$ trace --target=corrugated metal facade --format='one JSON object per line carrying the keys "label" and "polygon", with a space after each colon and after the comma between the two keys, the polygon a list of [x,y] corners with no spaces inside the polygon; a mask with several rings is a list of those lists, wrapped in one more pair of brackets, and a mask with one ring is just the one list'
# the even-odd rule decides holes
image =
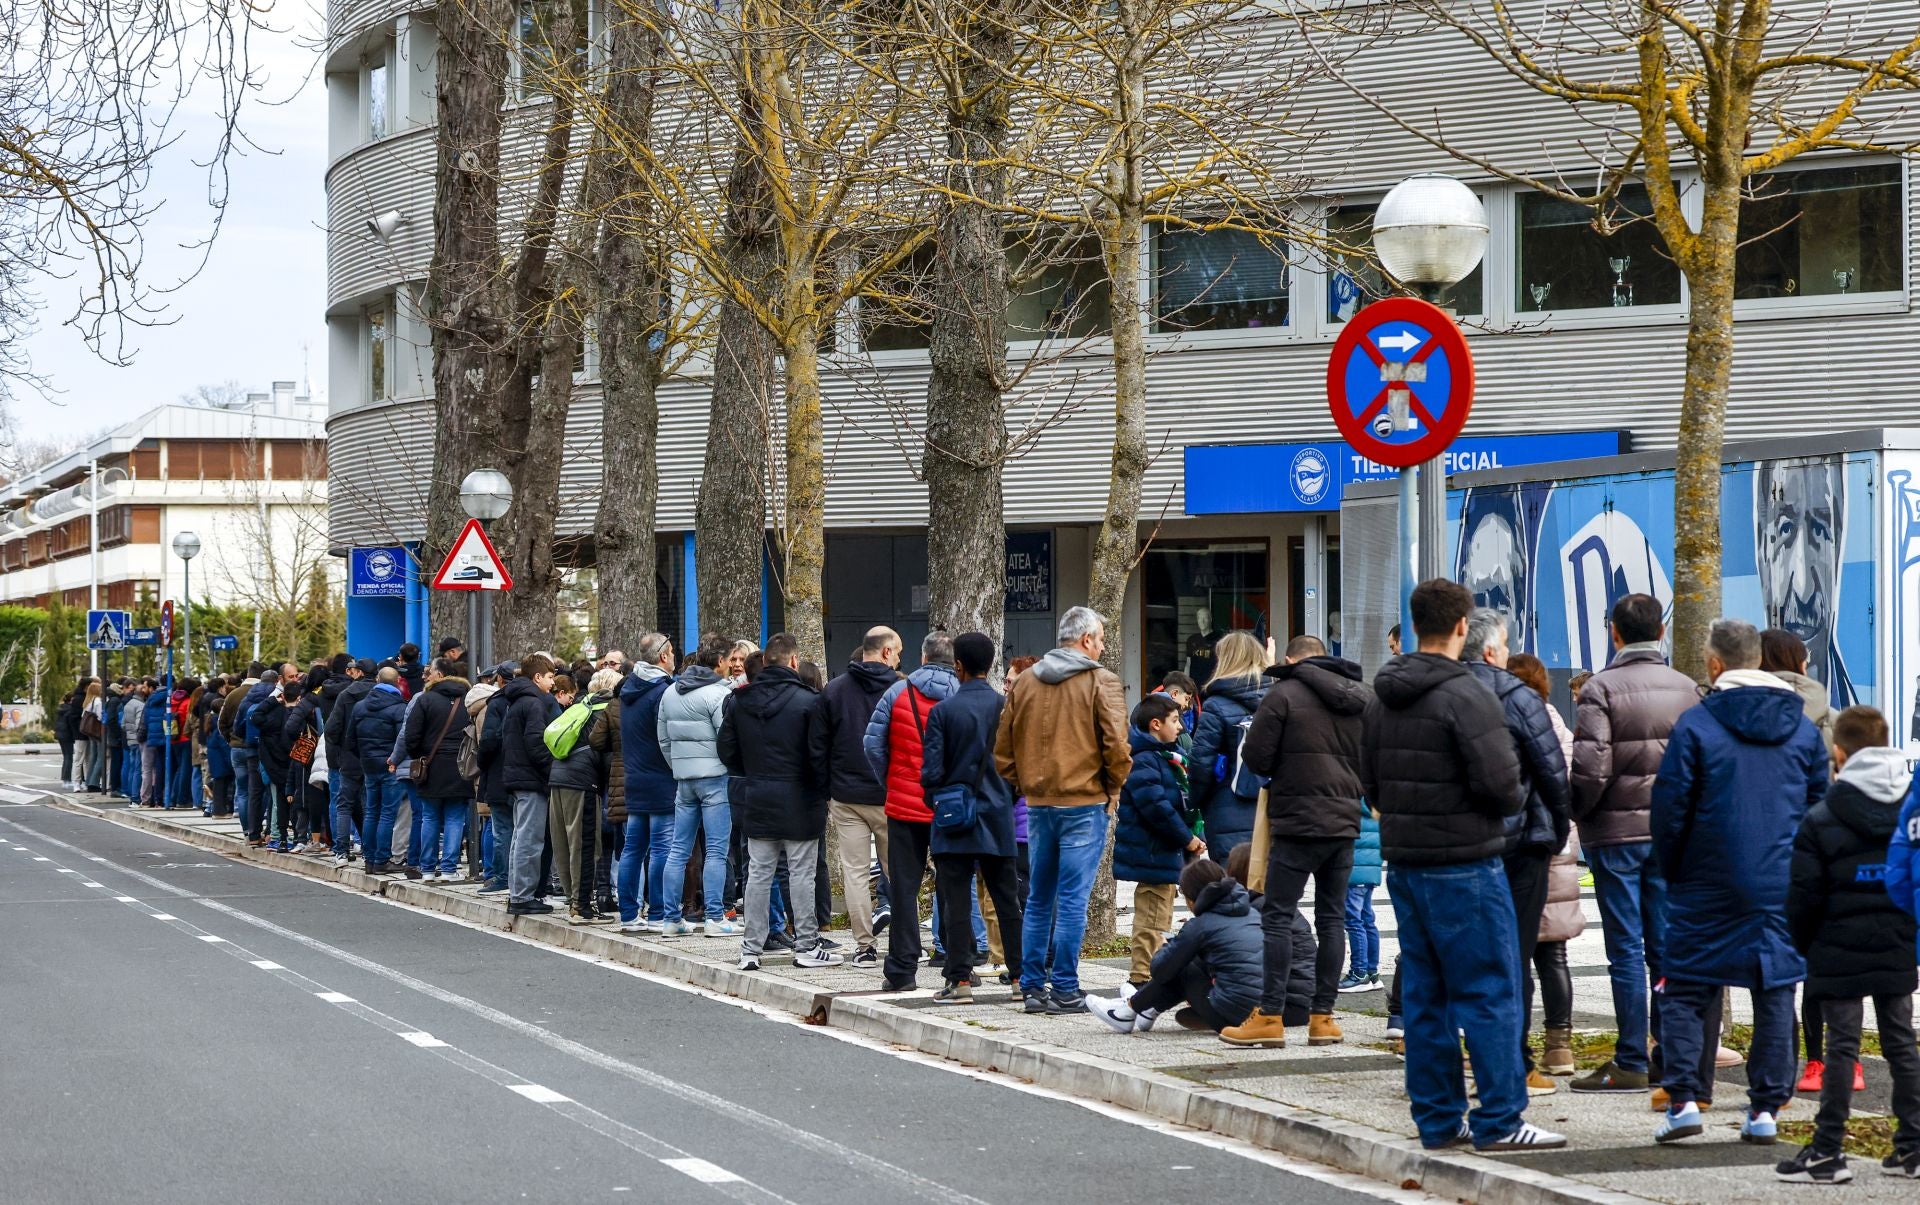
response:
{"label": "corrugated metal facade", "polygon": [[[1544,330],[1502,296],[1489,324],[1523,328],[1473,337],[1480,387],[1471,429],[1486,433],[1624,427],[1640,448],[1670,445],[1677,421],[1687,332],[1683,315],[1610,317],[1591,313]],[[1920,332],[1904,289],[1896,296],[1821,305],[1816,315],[1742,310],[1728,437],[1738,439],[1920,422]],[[1149,372],[1151,444],[1158,452],[1148,475],[1143,511],[1180,515],[1182,445],[1337,438],[1324,406],[1325,362],[1332,331],[1255,332],[1163,339]],[[1536,166],[1565,160],[1591,128],[1565,105],[1535,97],[1458,40],[1426,33],[1375,48],[1350,68],[1353,80],[1404,112],[1431,113],[1453,139],[1504,163]],[[826,379],[828,519],[830,526],[916,526],[925,522],[925,492],[910,469],[919,452],[909,441],[927,382],[924,358],[894,356]],[[328,175],[330,305],[422,277],[430,250],[430,223],[417,217],[387,246],[363,232],[367,214],[390,208],[431,216],[433,166],[430,130],[392,137],[343,156]],[[1048,367],[1057,388],[1039,391],[1013,423],[1069,408],[1005,474],[1009,523],[1095,522],[1103,508],[1111,418],[1110,375],[1096,353]],[[367,543],[418,535],[431,406],[418,400],[352,410],[351,390],[334,389],[338,409],[331,420],[334,542]],[[1309,87],[1297,110],[1331,134],[1301,166],[1333,195],[1372,196],[1416,170],[1445,170],[1469,179],[1473,171],[1387,124],[1335,83]],[[690,529],[705,440],[704,381],[675,382],[662,391],[660,527]],[[584,385],[570,419],[562,530],[572,534],[590,526],[599,476],[598,387]],[[1324,305],[1320,275],[1301,267],[1292,299],[1296,316]],[[1510,245],[1489,252],[1489,293],[1513,290]],[[1852,0],[1839,6],[1874,22],[1894,22],[1890,7]],[[1909,138],[1920,138],[1920,109],[1897,119]],[[1905,193],[1909,232],[1919,208],[1911,185]],[[1909,234],[1905,251],[1910,283],[1915,251]]]}

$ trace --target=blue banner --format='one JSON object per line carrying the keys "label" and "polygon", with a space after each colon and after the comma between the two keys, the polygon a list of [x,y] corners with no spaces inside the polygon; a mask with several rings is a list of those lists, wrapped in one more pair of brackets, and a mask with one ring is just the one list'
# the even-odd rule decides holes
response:
{"label": "blue banner", "polygon": [[355,548],[350,550],[349,596],[361,598],[406,598],[409,558],[405,547],[389,547]]}
{"label": "blue banner", "polygon": [[232,635],[217,635],[210,638],[210,650],[217,652],[237,650],[239,643],[237,637]]}
{"label": "blue banner", "polygon": [[[1186,513],[1190,515],[1264,513],[1336,512],[1347,485],[1389,479],[1399,471],[1361,456],[1342,441],[1308,443],[1188,446],[1184,449]],[[1462,437],[1444,453],[1446,470],[1450,474],[1616,455],[1626,450],[1626,434],[1618,430],[1527,435]]]}

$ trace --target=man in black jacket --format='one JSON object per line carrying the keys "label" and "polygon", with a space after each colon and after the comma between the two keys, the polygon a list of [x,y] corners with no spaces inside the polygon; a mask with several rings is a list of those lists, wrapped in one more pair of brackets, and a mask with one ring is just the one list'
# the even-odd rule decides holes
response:
{"label": "man in black jacket", "polygon": [[[843,888],[855,943],[851,966],[874,971],[881,967],[874,940],[885,929],[886,918],[876,918],[869,888],[875,846],[880,865],[886,865],[888,852],[885,792],[863,750],[863,736],[878,701],[899,678],[898,668],[903,641],[892,628],[880,626],[867,631],[857,659],[827,685],[820,698],[820,711],[828,746],[829,821],[837,834]],[[879,888],[885,899],[885,882]]]}
{"label": "man in black jacket", "polygon": [[1549,861],[1565,845],[1571,830],[1571,801],[1568,766],[1542,697],[1506,669],[1510,654],[1507,619],[1493,608],[1477,608],[1470,617],[1464,656],[1469,668],[1496,696],[1513,743],[1527,796],[1521,813],[1508,819],[1503,864],[1514,906],[1523,997],[1521,1052],[1531,1089],[1553,1090],[1553,1082],[1536,1073],[1526,1035],[1529,1026],[1533,991],[1531,968],[1547,897]]}
{"label": "man in black jacket", "polygon": [[[1500,857],[1507,843],[1506,818],[1520,813],[1526,796],[1499,700],[1458,660],[1466,642],[1472,595],[1459,584],[1435,578],[1414,589],[1410,604],[1418,651],[1394,658],[1375,676],[1375,699],[1365,712],[1360,764],[1361,785],[1380,818],[1382,851],[1399,931],[1405,1012],[1406,1084],[1422,1145],[1438,1151],[1468,1140],[1479,1150],[1538,1149],[1565,1145],[1565,1137],[1525,1123],[1526,1075],[1519,1056],[1521,985],[1515,913]],[[1468,1120],[1458,1033],[1464,1029],[1480,1102]]]}
{"label": "man in black jacket", "polygon": [[363,823],[365,780],[357,749],[349,751],[345,740],[347,725],[356,707],[375,686],[374,675],[377,671],[372,660],[363,658],[349,663],[342,678],[329,679],[328,687],[342,685],[327,716],[323,731],[332,795],[331,827],[335,867],[344,867],[352,860],[354,832]]}
{"label": "man in black jacket", "polygon": [[553,759],[544,741],[544,730],[561,709],[550,693],[556,675],[552,660],[537,652],[523,659],[519,672],[489,704],[489,713],[500,711],[499,750],[500,784],[511,800],[513,825],[509,867],[509,913],[516,915],[552,912],[553,908],[541,899],[546,878],[542,861],[547,849],[549,783]]}
{"label": "man in black jacket", "polygon": [[1345,896],[1360,819],[1359,755],[1364,712],[1372,698],[1357,664],[1331,656],[1318,638],[1302,634],[1288,643],[1284,662],[1266,671],[1276,682],[1260,701],[1243,742],[1241,757],[1246,767],[1268,781],[1268,824],[1272,839],[1261,904],[1265,973],[1261,1005],[1242,1023],[1222,1030],[1222,1039],[1233,1045],[1281,1047],[1285,1044],[1284,1012],[1292,962],[1294,917],[1307,882],[1313,880],[1318,948],[1309,1023],[1309,1045],[1331,1045],[1344,1039],[1331,1014],[1344,955]]}
{"label": "man in black jacket", "polygon": [[814,899],[816,863],[826,821],[828,748],[816,692],[802,681],[797,673],[798,645],[792,636],[779,632],[768,641],[763,668],[750,684],[731,697],[716,742],[717,755],[728,770],[746,840],[750,867],[745,897],[746,927],[739,966],[744,970],[757,970],[770,928],[770,901],[780,857],[786,857],[795,930],[795,966],[824,967],[842,963],[842,957],[820,943],[815,912],[803,903]]}
{"label": "man in black jacket", "polygon": [[344,728],[343,749],[358,762],[364,781],[363,853],[368,874],[396,873],[400,868],[390,866],[393,833],[403,788],[395,779],[391,758],[394,742],[404,720],[406,704],[400,690],[398,672],[391,666],[378,669],[375,685],[355,704]]}

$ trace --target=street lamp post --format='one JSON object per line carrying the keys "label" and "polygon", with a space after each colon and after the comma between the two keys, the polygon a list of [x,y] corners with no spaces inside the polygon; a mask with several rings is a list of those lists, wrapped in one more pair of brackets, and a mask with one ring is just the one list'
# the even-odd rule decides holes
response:
{"label": "street lamp post", "polygon": [[[470,472],[460,483],[460,499],[465,512],[484,526],[503,516],[510,507],[513,496],[512,484],[505,474],[489,467]],[[469,591],[468,646],[471,667],[475,672],[493,662],[492,639],[492,590]]]}
{"label": "street lamp post", "polygon": [[[1481,200],[1461,181],[1443,174],[1428,173],[1411,176],[1388,193],[1374,213],[1373,244],[1382,265],[1394,279],[1413,288],[1426,301],[1438,305],[1446,289],[1469,275],[1485,256],[1489,224]],[[1417,577],[1422,580],[1444,575],[1445,514],[1444,457],[1436,457],[1419,466],[1417,491],[1414,468],[1400,469],[1399,507],[1402,649],[1416,648],[1408,600]],[[1391,415],[1396,431],[1409,429],[1414,421],[1410,414],[1397,411]]]}
{"label": "street lamp post", "polygon": [[191,635],[191,594],[190,563],[202,550],[202,542],[196,534],[190,531],[184,531],[176,534],[171,543],[172,551],[183,560],[183,592],[184,600],[183,623],[183,664],[185,673],[189,676],[193,673]]}

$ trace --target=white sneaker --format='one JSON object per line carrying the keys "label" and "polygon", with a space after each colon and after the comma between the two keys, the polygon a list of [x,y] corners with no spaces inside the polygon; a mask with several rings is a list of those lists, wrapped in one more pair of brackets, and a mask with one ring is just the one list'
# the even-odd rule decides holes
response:
{"label": "white sneaker", "polygon": [[695,931],[695,927],[690,923],[683,920],[662,922],[662,935],[666,937],[673,937],[689,935]]}
{"label": "white sneaker", "polygon": [[[710,919],[704,922],[703,929],[704,935],[709,937],[738,935],[741,931],[740,926],[724,919],[714,920]],[[691,932],[692,928],[688,925],[687,932]]]}
{"label": "white sneaker", "polygon": [[834,951],[817,945],[809,949],[796,952],[793,965],[803,968],[818,968],[839,965],[844,961],[843,957]]}
{"label": "white sneaker", "polygon": [[642,918],[636,918],[635,920],[621,923],[619,927],[620,932],[626,934],[645,934],[653,931],[649,923]]}
{"label": "white sneaker", "polygon": [[1143,1033],[1151,1030],[1160,1013],[1158,1009],[1148,1009],[1136,1013],[1136,1018],[1134,1026],[1134,1032]]}
{"label": "white sneaker", "polygon": [[1134,1032],[1138,1017],[1123,999],[1098,997],[1089,995],[1085,999],[1087,1011],[1098,1017],[1115,1032],[1124,1034]]}
{"label": "white sneaker", "polygon": [[738,964],[738,969],[745,971],[759,971],[761,966],[756,956],[742,954]]}
{"label": "white sneaker", "polygon": [[307,848],[307,842],[297,842],[291,847],[291,852],[296,853],[303,853]]}
{"label": "white sneaker", "polygon": [[428,871],[422,876],[421,883],[436,883],[440,881],[441,875],[436,871]]}
{"label": "white sneaker", "polygon": [[1567,1141],[1564,1135],[1539,1128],[1527,1122],[1522,1122],[1514,1132],[1483,1145],[1477,1145],[1475,1149],[1482,1152],[1553,1149],[1564,1147]]}
{"label": "white sneaker", "polygon": [[976,973],[984,977],[996,977],[1007,972],[1007,968],[1004,964],[989,962],[974,968]]}
{"label": "white sneaker", "polygon": [[350,859],[344,856],[336,855],[332,860],[333,866],[337,869],[347,867],[350,863]]}

